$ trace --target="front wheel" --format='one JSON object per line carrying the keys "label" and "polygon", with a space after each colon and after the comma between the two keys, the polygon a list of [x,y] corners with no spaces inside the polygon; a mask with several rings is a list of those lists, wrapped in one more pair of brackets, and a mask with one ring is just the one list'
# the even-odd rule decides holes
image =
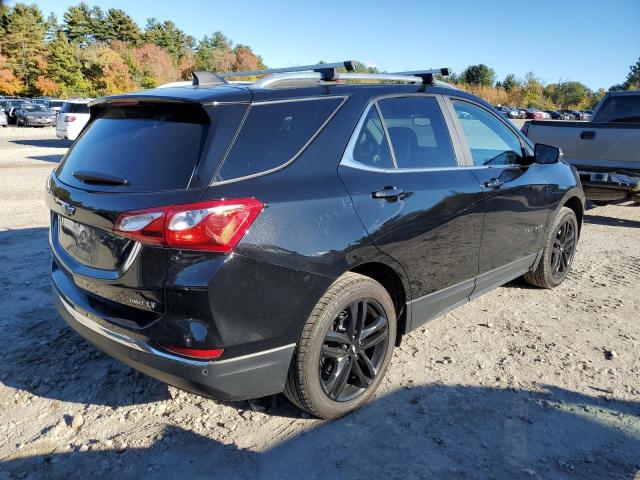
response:
{"label": "front wheel", "polygon": [[349,272],[336,280],[317,304],[304,326],[290,369],[285,390],[285,394],[295,405],[313,415],[322,418],[338,418],[363,405],[375,391],[383,378],[391,359],[396,335],[396,318],[394,304],[384,287],[369,277]]}
{"label": "front wheel", "polygon": [[554,288],[563,282],[568,275],[574,256],[579,232],[577,219],[574,211],[567,207],[562,207],[555,218],[553,226],[547,234],[542,255],[536,269],[525,274],[524,278],[530,284],[543,288]]}

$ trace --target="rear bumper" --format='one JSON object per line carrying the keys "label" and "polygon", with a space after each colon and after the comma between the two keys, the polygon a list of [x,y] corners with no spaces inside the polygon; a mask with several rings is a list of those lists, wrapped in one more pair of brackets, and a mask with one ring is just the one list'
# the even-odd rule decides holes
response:
{"label": "rear bumper", "polygon": [[636,175],[631,175],[614,172],[596,172],[578,168],[580,177],[585,195],[589,200],[604,201],[612,201],[623,200],[627,198],[634,198],[640,195],[640,174]]}
{"label": "rear bumper", "polygon": [[53,291],[54,303],[58,312],[74,330],[101,350],[120,361],[156,379],[194,393],[229,401],[234,401],[260,397],[282,392],[295,346],[292,344],[255,353],[219,361],[200,361],[177,356],[164,352],[137,338],[127,336],[106,327],[78,311],[64,299],[54,286]]}

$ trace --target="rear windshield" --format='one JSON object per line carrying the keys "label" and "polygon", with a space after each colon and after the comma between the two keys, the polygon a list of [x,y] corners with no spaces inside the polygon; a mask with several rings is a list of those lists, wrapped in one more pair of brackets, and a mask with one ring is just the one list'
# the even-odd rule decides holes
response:
{"label": "rear windshield", "polygon": [[234,179],[265,172],[281,166],[292,160],[313,137],[342,103],[343,98],[328,97],[303,100],[259,103],[253,104],[239,134],[224,163],[216,176],[217,182]]}
{"label": "rear windshield", "polygon": [[[199,105],[162,104],[118,107],[112,106],[99,113],[69,150],[58,170],[60,180],[71,185],[91,190],[136,192],[168,190],[186,188],[192,173],[200,157],[209,124],[209,118]],[[126,180],[128,185],[87,184],[72,176],[76,170],[111,176]]]}
{"label": "rear windshield", "polygon": [[[89,109],[88,104],[84,103],[75,103],[65,102],[61,109],[61,113],[84,113],[89,114]],[[52,106],[56,106],[53,103]]]}
{"label": "rear windshield", "polygon": [[613,96],[609,97],[598,111],[595,121],[600,122],[640,123],[640,95],[623,95],[619,96]]}

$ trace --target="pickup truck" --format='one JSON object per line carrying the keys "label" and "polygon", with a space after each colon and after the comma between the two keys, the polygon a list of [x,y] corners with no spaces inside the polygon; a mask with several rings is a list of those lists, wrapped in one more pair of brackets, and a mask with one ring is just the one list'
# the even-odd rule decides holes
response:
{"label": "pickup truck", "polygon": [[576,167],[580,175],[586,197],[598,204],[627,199],[631,199],[640,205],[640,91],[631,91],[609,92],[600,102],[593,113],[592,120],[587,122],[528,121],[522,128],[522,132],[535,143],[559,146],[563,151],[565,160]]}

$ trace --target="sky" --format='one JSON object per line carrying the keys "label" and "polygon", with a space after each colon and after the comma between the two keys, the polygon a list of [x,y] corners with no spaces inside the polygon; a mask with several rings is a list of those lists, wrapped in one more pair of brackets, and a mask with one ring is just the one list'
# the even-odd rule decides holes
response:
{"label": "sky", "polygon": [[[194,0],[86,0],[91,5],[99,5],[102,9],[117,8],[125,10],[142,28],[150,16],[160,21],[171,20],[187,33],[199,38],[219,30],[236,43],[249,44],[271,68],[315,63],[320,60],[330,62],[354,59],[388,72],[429,68],[451,67],[457,74],[469,65],[483,63],[494,69],[499,80],[511,72],[521,79],[531,70],[544,84],[568,79],[580,81],[592,89],[605,88],[624,81],[631,65],[640,58],[640,0],[489,0],[481,1],[463,0],[447,1],[359,0],[299,1],[289,0],[254,1],[236,0],[216,1]],[[80,1],[42,0],[36,2],[45,13],[54,12],[60,20],[67,7]]]}

